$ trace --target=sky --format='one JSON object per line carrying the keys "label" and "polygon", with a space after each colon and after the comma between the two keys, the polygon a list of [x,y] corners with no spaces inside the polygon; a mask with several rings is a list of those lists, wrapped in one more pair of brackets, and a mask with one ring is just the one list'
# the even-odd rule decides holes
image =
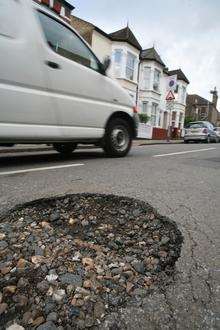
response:
{"label": "sky", "polygon": [[[190,81],[188,92],[198,94],[206,98],[211,99],[210,90],[216,86],[220,94],[220,0],[132,0],[67,0],[75,6],[73,14],[91,22],[108,33],[118,30],[126,26],[127,22],[143,48],[151,47],[154,45],[163,60],[170,70],[181,68]],[[218,107],[220,110],[220,101]]]}

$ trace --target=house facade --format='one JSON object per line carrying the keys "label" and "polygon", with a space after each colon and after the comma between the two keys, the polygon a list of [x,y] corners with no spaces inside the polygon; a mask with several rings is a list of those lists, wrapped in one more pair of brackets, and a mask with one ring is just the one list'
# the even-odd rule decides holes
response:
{"label": "house facade", "polygon": [[[165,64],[154,47],[143,50],[135,36],[128,26],[122,29],[109,34],[106,33],[94,25],[76,16],[71,16],[71,24],[90,45],[101,61],[107,56],[111,56],[111,66],[109,70],[109,75],[118,80],[122,87],[125,88],[137,106],[139,111],[147,114],[149,118],[149,124],[152,128],[152,138],[159,139],[163,139],[167,137],[167,130],[172,125],[172,133],[173,137],[180,136],[184,125],[186,98],[186,93],[189,82],[181,69],[169,71]],[[171,103],[166,101],[167,89],[167,78],[170,76],[176,76],[177,80],[177,87],[174,94],[175,100]]]}
{"label": "house facade", "polygon": [[212,101],[210,101],[196,94],[189,94],[187,95],[186,108],[186,117],[187,117],[191,120],[195,121],[199,120],[204,121],[208,121],[212,123],[216,126],[220,126],[220,112],[217,110],[218,94],[216,87],[215,87],[213,91],[211,91],[212,97]]}
{"label": "house facade", "polygon": [[63,18],[66,22],[70,23],[71,17],[71,13],[74,8],[70,3],[64,0],[33,0],[36,2],[46,6],[50,8]]}

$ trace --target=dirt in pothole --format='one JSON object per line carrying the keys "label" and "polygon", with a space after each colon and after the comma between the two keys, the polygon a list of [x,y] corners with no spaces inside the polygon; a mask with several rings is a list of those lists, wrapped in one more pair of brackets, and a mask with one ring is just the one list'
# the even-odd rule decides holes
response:
{"label": "dirt in pothole", "polygon": [[175,262],[180,256],[182,241],[182,236],[175,223],[166,218],[161,216],[147,203],[124,197],[101,195],[78,194],[60,198],[43,200],[27,204],[14,210],[0,221],[0,328],[7,328],[14,323],[25,329],[74,329],[95,328],[101,325],[106,315],[124,306],[141,291],[142,295],[150,294],[153,290],[163,288],[171,280],[175,269]]}

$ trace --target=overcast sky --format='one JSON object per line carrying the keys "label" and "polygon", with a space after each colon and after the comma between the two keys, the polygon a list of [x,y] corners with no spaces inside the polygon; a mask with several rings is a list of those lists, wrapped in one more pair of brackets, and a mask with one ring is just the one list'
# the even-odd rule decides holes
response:
{"label": "overcast sky", "polygon": [[126,26],[128,20],[130,27],[141,44],[143,48],[152,47],[153,43],[166,65],[171,69],[181,68],[191,82],[188,89],[189,92],[199,94],[207,98],[211,98],[209,92],[215,85],[220,92],[220,0],[132,0],[69,0],[76,8],[73,14],[89,21],[109,33]]}

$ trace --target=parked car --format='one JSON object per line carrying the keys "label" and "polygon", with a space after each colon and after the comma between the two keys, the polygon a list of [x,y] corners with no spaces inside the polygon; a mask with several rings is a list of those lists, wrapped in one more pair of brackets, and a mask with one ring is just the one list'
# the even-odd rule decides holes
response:
{"label": "parked car", "polygon": [[206,121],[198,121],[194,122],[189,122],[185,130],[184,141],[186,143],[190,142],[191,141],[198,142],[200,141],[209,143],[212,142],[218,142],[218,138],[214,129],[214,127],[210,122]]}
{"label": "parked car", "polygon": [[70,25],[65,22],[57,15],[45,7],[29,0],[9,0],[0,2],[0,101],[0,144],[17,143],[51,143],[56,150],[62,153],[70,153],[77,147],[77,143],[92,143],[102,146],[107,154],[111,156],[124,156],[129,152],[132,140],[136,135],[135,109],[133,102],[127,92],[114,80],[108,77],[107,72],[109,61],[100,62],[89,46]]}
{"label": "parked car", "polygon": [[219,143],[220,141],[220,127],[215,127],[214,130],[217,136],[218,140]]}

